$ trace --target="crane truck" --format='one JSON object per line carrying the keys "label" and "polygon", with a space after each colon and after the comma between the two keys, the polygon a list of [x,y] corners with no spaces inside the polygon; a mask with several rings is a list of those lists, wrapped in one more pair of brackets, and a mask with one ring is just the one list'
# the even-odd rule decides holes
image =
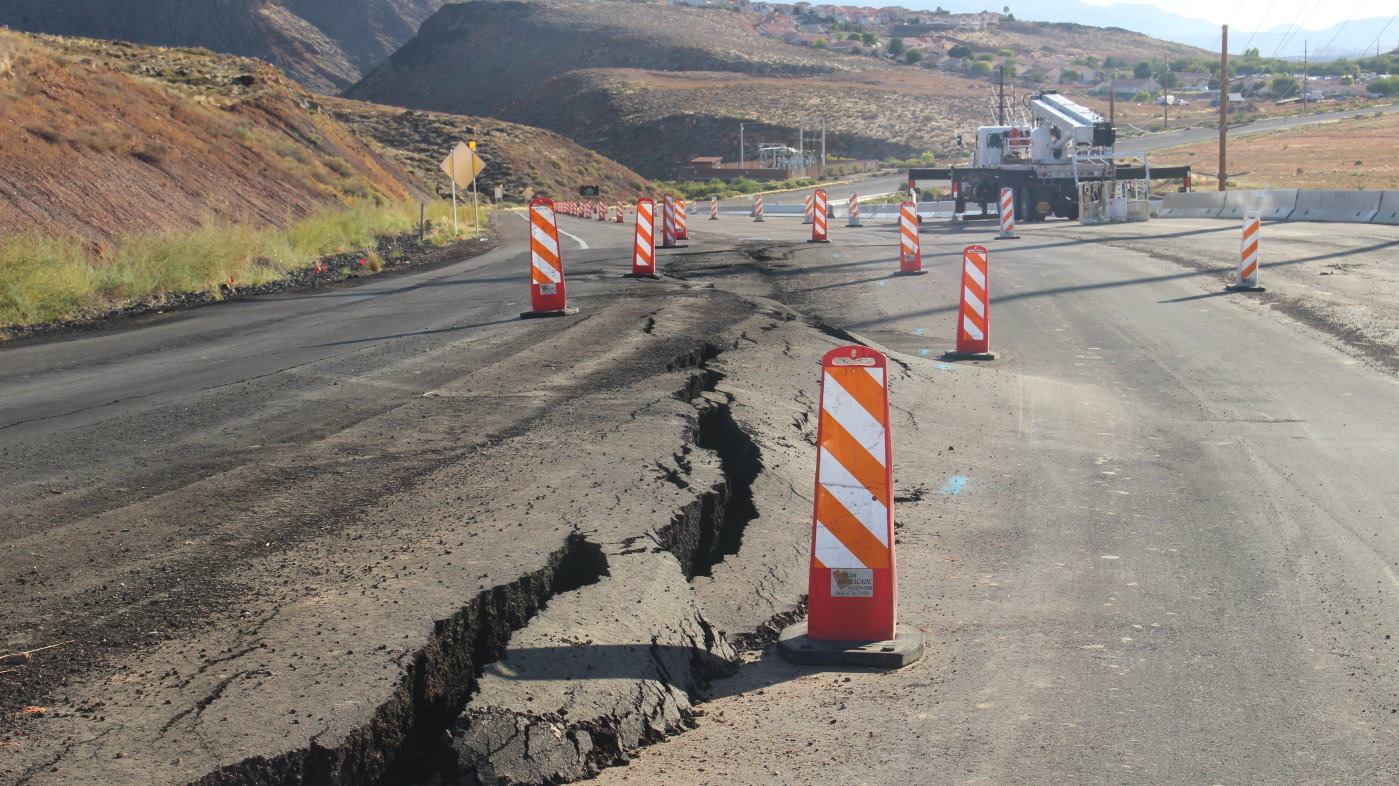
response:
{"label": "crane truck", "polygon": [[950,181],[955,216],[966,216],[968,203],[978,203],[983,217],[990,217],[986,206],[998,206],[1000,190],[1005,186],[1013,190],[1016,218],[1021,221],[1039,221],[1050,215],[1071,219],[1079,218],[1079,182],[1157,178],[1184,178],[1188,190],[1190,166],[1149,169],[1144,161],[1138,166],[1119,166],[1113,152],[1117,131],[1105,118],[1053,90],[1027,96],[1025,102],[1034,124],[984,126],[977,129],[975,145],[968,165],[942,168],[910,168],[909,189],[913,194],[921,181]]}

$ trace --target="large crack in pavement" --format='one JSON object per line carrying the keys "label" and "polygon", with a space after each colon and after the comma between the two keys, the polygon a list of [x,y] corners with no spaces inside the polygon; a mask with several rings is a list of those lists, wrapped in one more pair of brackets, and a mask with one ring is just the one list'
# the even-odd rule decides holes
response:
{"label": "large crack in pavement", "polygon": [[[73,783],[97,772],[108,783],[279,784],[401,784],[446,778],[463,783],[553,783],[580,778],[626,759],[638,747],[683,729],[712,679],[733,669],[738,648],[760,646],[801,610],[809,504],[810,449],[795,423],[809,422],[813,401],[801,393],[828,338],[775,305],[688,287],[662,306],[637,315],[625,302],[596,317],[609,330],[634,322],[635,341],[675,350],[640,361],[618,351],[561,365],[557,377],[591,381],[532,410],[530,427],[494,432],[461,461],[441,463],[412,483],[396,484],[378,504],[323,535],[250,560],[235,580],[252,590],[225,619],[211,614],[208,629],[154,643],[138,657],[72,686],[26,734],[40,744],[21,753],[18,784]],[[415,406],[429,413],[480,394],[446,382]],[[796,344],[815,344],[809,354],[786,351]],[[404,409],[393,422],[419,417]]]}

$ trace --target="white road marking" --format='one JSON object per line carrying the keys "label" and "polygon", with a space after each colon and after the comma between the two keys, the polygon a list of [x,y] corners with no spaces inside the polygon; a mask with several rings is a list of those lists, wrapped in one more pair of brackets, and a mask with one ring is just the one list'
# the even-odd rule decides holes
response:
{"label": "white road marking", "polygon": [[[587,250],[590,246],[581,238],[560,228],[557,229],[560,234],[572,239],[578,243],[580,247],[580,250]],[[529,220],[528,216],[523,213],[515,213],[528,222]]]}

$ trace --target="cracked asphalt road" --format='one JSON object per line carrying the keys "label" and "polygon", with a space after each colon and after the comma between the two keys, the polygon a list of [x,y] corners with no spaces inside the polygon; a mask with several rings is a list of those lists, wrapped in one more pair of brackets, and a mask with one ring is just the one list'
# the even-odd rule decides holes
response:
{"label": "cracked asphalt road", "polygon": [[[928,276],[896,279],[893,226],[832,227],[833,245],[808,245],[797,219],[691,221],[690,247],[661,255],[664,282],[625,281],[629,227],[562,219],[590,248],[564,243],[576,319],[518,321],[525,295],[519,218],[502,216],[503,247],[462,264],[346,288],[244,301],[76,340],[0,349],[0,420],[7,653],[67,641],[0,679],[7,722],[0,768],[15,783],[105,783],[406,782],[438,775],[542,781],[599,774],[601,782],[1376,783],[1396,778],[1396,666],[1395,399],[1392,320],[1395,228],[1293,225],[1265,229],[1264,297],[1217,294],[1234,239],[1228,222],[1163,221],[1122,227],[1027,226],[1022,241],[988,242],[992,228],[931,226],[923,237]],[[774,627],[798,612],[804,588],[817,360],[844,330],[891,350],[902,620],[927,630],[929,656],[897,674],[785,666],[761,648]],[[970,241],[992,247],[992,364],[949,363],[958,253]]]}

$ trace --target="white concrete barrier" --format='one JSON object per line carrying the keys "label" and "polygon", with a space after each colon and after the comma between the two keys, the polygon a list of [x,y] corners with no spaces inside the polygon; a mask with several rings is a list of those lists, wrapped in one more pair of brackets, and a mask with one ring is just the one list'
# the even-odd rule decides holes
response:
{"label": "white concrete barrier", "polygon": [[1287,220],[1295,210],[1299,193],[1298,189],[1272,189],[1270,190],[1243,190],[1226,192],[1225,205],[1217,217],[1232,219],[1242,219],[1247,211],[1254,210],[1258,211],[1262,220]]}
{"label": "white concrete barrier", "polygon": [[1225,207],[1226,192],[1196,191],[1198,192],[1176,192],[1167,196],[1159,212],[1161,218],[1215,218]]}
{"label": "white concrete barrier", "polygon": [[1399,225],[1399,191],[1383,191],[1376,216],[1372,219],[1372,223],[1395,225]]}
{"label": "white concrete barrier", "polygon": [[1293,221],[1348,222],[1366,223],[1373,220],[1379,212],[1382,191],[1299,191],[1296,208],[1289,218]]}

